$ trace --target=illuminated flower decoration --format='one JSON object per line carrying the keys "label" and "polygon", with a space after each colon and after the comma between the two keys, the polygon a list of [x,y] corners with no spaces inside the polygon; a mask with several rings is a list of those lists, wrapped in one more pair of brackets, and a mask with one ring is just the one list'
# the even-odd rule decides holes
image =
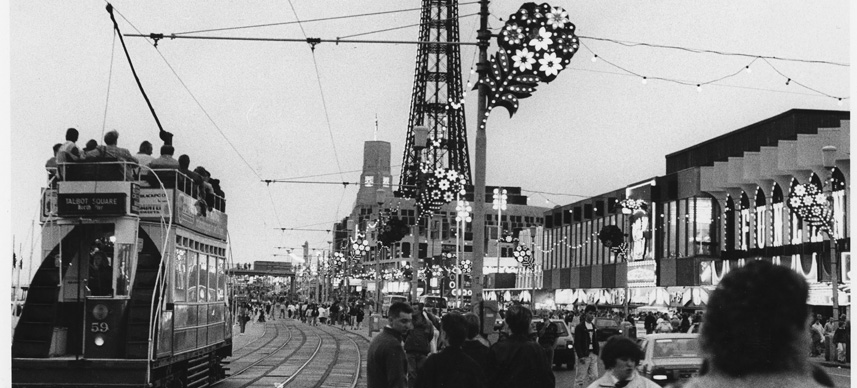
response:
{"label": "illuminated flower decoration", "polygon": [[538,5],[534,3],[525,3],[515,14],[511,15],[497,37],[499,49],[490,59],[490,67],[480,71],[479,83],[489,88],[489,111],[497,106],[504,107],[512,116],[517,111],[520,99],[529,97],[536,89],[539,82],[548,83],[554,80],[559,73],[568,67],[571,59],[578,49],[579,43],[574,24],[569,21],[567,12],[562,7],[553,7],[546,3]]}
{"label": "illuminated flower decoration", "polygon": [[473,265],[471,260],[469,260],[465,259],[460,262],[460,269],[463,274],[468,275],[472,272]]}
{"label": "illuminated flower decoration", "polygon": [[351,240],[351,248],[352,256],[359,257],[366,253],[368,253],[370,249],[368,241],[363,234],[358,234],[356,238]]}
{"label": "illuminated flower decoration", "polygon": [[528,268],[533,265],[534,261],[530,249],[523,245],[518,245],[513,252],[515,259],[525,267]]}
{"label": "illuminated flower decoration", "polygon": [[647,207],[646,202],[641,199],[626,198],[621,200],[617,203],[619,207],[630,210],[632,212],[642,209],[646,209]]}
{"label": "illuminated flower decoration", "polygon": [[816,185],[810,183],[795,186],[793,189],[788,202],[791,211],[796,213],[800,219],[813,227],[822,228],[828,228],[832,220],[832,213],[826,197]]}
{"label": "illuminated flower decoration", "polygon": [[425,178],[425,186],[419,192],[418,204],[419,206],[420,217],[430,216],[440,209],[444,204],[453,201],[456,193],[463,194],[465,190],[466,178],[455,170],[444,168],[437,168],[434,173]]}

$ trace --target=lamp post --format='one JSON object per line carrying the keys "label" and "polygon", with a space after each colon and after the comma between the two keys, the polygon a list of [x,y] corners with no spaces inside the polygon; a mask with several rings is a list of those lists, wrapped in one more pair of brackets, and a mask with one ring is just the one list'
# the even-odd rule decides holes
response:
{"label": "lamp post", "polygon": [[[628,271],[627,266],[629,262],[627,255],[623,252],[617,253],[617,259],[620,258],[626,262],[626,277],[625,294],[623,302],[623,306],[624,316],[626,320],[628,318],[629,310],[630,288],[628,282],[627,273]],[[630,218],[634,210],[628,207],[622,206],[622,212],[625,217],[625,230],[629,232],[624,235],[630,237]]]}
{"label": "lamp post", "polygon": [[[468,223],[472,221],[470,214],[473,208],[465,201],[460,201],[460,194],[457,193],[456,220],[457,227],[456,238],[456,265],[459,266],[461,265],[459,257],[461,253],[460,245],[459,241],[463,242],[461,234],[466,228],[463,227],[465,223]],[[459,289],[463,289],[463,270],[462,275],[457,281]],[[456,299],[457,307],[462,307],[458,304],[459,300],[457,295]]]}
{"label": "lamp post", "polygon": [[380,240],[380,234],[382,229],[381,208],[386,199],[386,191],[382,188],[376,189],[376,202],[378,205],[378,217],[376,231],[376,249],[375,266],[376,278],[375,282],[376,294],[376,311],[380,311],[381,305],[380,275],[380,266],[381,250],[382,244]]}
{"label": "lamp post", "polygon": [[823,166],[829,173],[821,191],[812,183],[798,185],[793,188],[788,203],[789,208],[798,215],[799,219],[811,226],[825,232],[830,242],[830,255],[832,292],[831,301],[834,317],[838,316],[839,312],[838,293],[838,256],[836,244],[836,237],[834,213],[834,199],[832,193],[832,177],[835,164],[836,146],[824,146],[822,150]]}
{"label": "lamp post", "polygon": [[[838,288],[838,256],[836,244],[835,222],[835,218],[831,217],[830,221],[827,223],[827,227],[821,230],[825,230],[830,242],[830,252],[832,293],[831,300],[833,312],[833,317],[839,317]],[[822,148],[823,166],[828,172],[828,178],[823,186],[823,190],[829,207],[831,216],[835,213],[833,193],[833,170],[835,166],[836,147],[828,145]]]}
{"label": "lamp post", "polygon": [[497,249],[497,275],[500,271],[500,262],[501,252],[500,241],[502,234],[502,211],[507,209],[507,189],[495,188],[493,191],[493,209],[497,211],[498,232]]}
{"label": "lamp post", "polygon": [[[415,208],[418,207],[418,200],[423,181],[422,176],[423,173],[421,164],[422,154],[422,150],[425,149],[427,143],[429,128],[425,126],[416,126],[413,128],[414,138],[413,147],[416,152],[417,179],[418,183],[417,192],[415,195]],[[419,269],[419,233],[420,209],[417,209],[417,218],[412,232],[413,238],[411,260],[413,270],[416,271]],[[418,296],[417,290],[418,286],[418,276],[413,276],[411,286],[411,301],[416,303]]]}

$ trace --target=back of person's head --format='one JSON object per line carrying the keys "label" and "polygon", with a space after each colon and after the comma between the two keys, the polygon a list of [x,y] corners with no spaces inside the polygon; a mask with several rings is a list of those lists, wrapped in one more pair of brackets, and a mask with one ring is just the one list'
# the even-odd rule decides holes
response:
{"label": "back of person's head", "polygon": [[174,147],[170,145],[162,145],[160,149],[160,154],[166,156],[172,156],[174,153]]}
{"label": "back of person's head", "polygon": [[791,269],[762,260],[756,260],[727,274],[710,296],[705,316],[705,323],[701,328],[700,343],[711,363],[712,370],[721,372],[734,377],[744,376],[754,373],[769,373],[789,371],[800,371],[806,369],[806,350],[809,346],[809,336],[806,335],[808,286],[805,280]]}
{"label": "back of person's head", "polygon": [[475,313],[469,312],[463,315],[465,319],[467,324],[467,338],[472,339],[476,337],[479,333],[480,325],[480,318]]}
{"label": "back of person's head", "polygon": [[611,369],[616,366],[616,361],[624,358],[632,360],[637,364],[644,358],[644,353],[634,340],[624,336],[617,335],[609,338],[603,346],[601,350],[601,358],[604,362],[605,368]]}
{"label": "back of person's head", "polygon": [[148,141],[143,141],[140,145],[139,149],[139,153],[144,154],[151,155],[153,148],[152,144]]}
{"label": "back of person's head", "polygon": [[96,149],[98,145],[97,141],[94,139],[90,139],[86,144],[84,150],[85,151],[90,151]]}
{"label": "back of person's head", "polygon": [[65,139],[68,141],[76,142],[78,140],[79,134],[78,130],[74,128],[68,128],[66,132]]}
{"label": "back of person's head", "polygon": [[181,169],[185,170],[189,169],[190,160],[188,155],[184,154],[183,154],[178,158],[178,162]]}
{"label": "back of person's head", "polygon": [[408,303],[404,302],[396,302],[390,305],[388,312],[388,316],[392,319],[396,318],[401,314],[399,313],[413,314],[414,310]]}
{"label": "back of person's head", "polygon": [[509,328],[512,332],[512,334],[520,335],[524,335],[528,334],[529,329],[532,318],[532,313],[528,308],[518,304],[514,304],[508,308],[506,312],[505,320]]}
{"label": "back of person's head", "polygon": [[62,145],[61,143],[58,143],[53,146],[53,153],[56,157],[57,152],[58,152]]}
{"label": "back of person's head", "polygon": [[447,338],[448,342],[451,347],[460,347],[465,341],[467,334],[467,322],[464,317],[459,313],[453,312],[443,316],[441,320],[441,327]]}
{"label": "back of person's head", "polygon": [[118,138],[119,136],[118,131],[114,130],[111,130],[105,134],[104,139],[105,144],[114,146],[117,145]]}

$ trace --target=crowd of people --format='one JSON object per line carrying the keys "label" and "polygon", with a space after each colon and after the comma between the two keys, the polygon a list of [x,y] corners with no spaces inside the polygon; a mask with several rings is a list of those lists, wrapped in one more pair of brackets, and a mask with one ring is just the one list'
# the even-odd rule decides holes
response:
{"label": "crowd of people", "polygon": [[225,211],[225,194],[220,186],[219,179],[212,178],[211,174],[204,166],[197,166],[194,170],[190,170],[190,158],[187,154],[180,155],[178,159],[174,158],[175,150],[172,144],[172,134],[163,131],[161,137],[165,144],[160,149],[160,156],[156,158],[152,156],[154,146],[148,141],[144,141],[140,144],[138,153],[134,155],[127,149],[118,146],[119,133],[115,130],[108,131],[103,138],[104,145],[99,145],[95,139],[90,139],[82,150],[77,145],[79,131],[74,128],[67,128],[64,143],[58,143],[53,146],[53,155],[45,164],[49,181],[56,177],[61,178],[65,170],[59,167],[65,163],[126,162],[125,178],[139,178],[143,186],[173,185],[174,183],[161,182],[150,170],[175,170],[186,176],[192,183],[189,189],[189,194],[198,200],[199,210],[203,215],[213,209]]}
{"label": "crowd of people", "polygon": [[247,290],[249,300],[237,303],[238,309],[235,319],[240,328],[240,333],[244,334],[247,323],[253,322],[262,323],[279,319],[294,319],[312,326],[326,325],[333,326],[339,325],[341,329],[361,330],[365,315],[372,313],[372,307],[362,300],[342,301],[336,299],[329,303],[317,303],[306,301],[299,301],[295,298],[284,293],[278,294],[257,289],[255,290]]}
{"label": "crowd of people", "polygon": [[[817,330],[817,322],[811,322],[807,301],[809,287],[805,280],[791,269],[762,261],[754,261],[727,274],[710,296],[702,326],[702,315],[676,314],[669,316],[651,314],[635,317],[643,320],[646,333],[698,331],[704,360],[698,376],[672,385],[688,388],[727,387],[733,388],[796,387],[833,387],[829,374],[809,360],[810,330]],[[508,333],[491,346],[479,333],[479,317],[471,313],[449,312],[438,319],[423,311],[422,306],[399,302],[390,305],[387,324],[371,342],[367,362],[368,388],[397,387],[554,387],[556,383],[549,350],[557,334],[551,332],[549,319],[535,334],[532,328],[533,313],[523,305],[513,304],[504,313],[504,328]],[[592,388],[653,388],[659,386],[636,371],[645,354],[631,336],[615,335],[603,343],[597,340],[598,330],[593,323],[597,310],[595,306],[588,306],[581,312],[555,317],[569,320],[569,327],[574,327],[574,348],[577,358],[574,386]],[[839,321],[830,329],[844,338],[845,323]],[[599,377],[597,365],[600,358],[607,370]],[[436,350],[429,344],[433,337],[440,337]],[[634,317],[617,317],[633,325]]]}

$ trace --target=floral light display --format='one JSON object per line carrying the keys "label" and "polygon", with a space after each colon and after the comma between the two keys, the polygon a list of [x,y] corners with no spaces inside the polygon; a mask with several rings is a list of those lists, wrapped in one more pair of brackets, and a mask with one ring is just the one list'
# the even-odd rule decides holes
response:
{"label": "floral light display", "polygon": [[619,207],[630,210],[632,212],[637,211],[635,210],[645,209],[647,206],[645,201],[641,199],[626,198],[621,200],[617,203]]}
{"label": "floral light display", "polygon": [[[518,99],[527,98],[536,90],[536,86],[539,82],[548,83],[554,80],[560,71],[568,67],[571,59],[579,47],[578,37],[574,34],[575,26],[569,20],[567,11],[560,7],[553,7],[546,3],[538,5],[534,3],[526,3],[514,14],[510,16],[497,37],[499,49],[490,59],[490,68],[481,70],[479,82],[489,88],[488,113],[495,106],[504,107],[512,115],[518,110]],[[482,126],[486,118],[482,118]]]}
{"label": "floral light display", "polygon": [[832,219],[832,212],[825,195],[816,185],[809,183],[798,185],[794,187],[789,197],[788,205],[793,212],[796,212],[799,218],[811,226],[819,228],[828,227]]}
{"label": "floral light display", "polygon": [[534,260],[532,256],[531,252],[529,248],[523,245],[518,245],[513,252],[515,259],[525,267],[528,268],[534,264]]}
{"label": "floral light display", "polygon": [[465,176],[452,169],[446,168],[438,168],[433,171],[426,171],[427,169],[424,165],[423,178],[425,185],[419,192],[418,202],[420,217],[430,217],[445,204],[455,200],[457,194],[464,195],[467,180]]}
{"label": "floral light display", "polygon": [[462,273],[466,275],[468,275],[472,272],[473,264],[471,260],[466,259],[461,261],[459,267]]}
{"label": "floral light display", "polygon": [[356,238],[351,240],[352,243],[351,248],[352,256],[359,257],[366,253],[370,251],[369,242],[363,234],[357,234]]}

